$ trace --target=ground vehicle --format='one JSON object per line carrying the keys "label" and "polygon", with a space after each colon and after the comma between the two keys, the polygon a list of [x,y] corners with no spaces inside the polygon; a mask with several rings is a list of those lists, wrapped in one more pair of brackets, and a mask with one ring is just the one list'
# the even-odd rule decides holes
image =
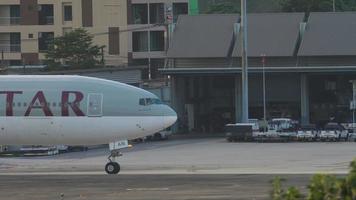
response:
{"label": "ground vehicle", "polygon": [[279,132],[286,131],[293,131],[296,125],[296,122],[291,119],[287,118],[274,118],[268,123],[269,129],[275,130]]}
{"label": "ground vehicle", "polygon": [[258,119],[250,119],[248,120],[250,124],[253,124],[252,129],[255,133],[256,132],[260,130],[259,121]]}
{"label": "ground vehicle", "polygon": [[353,141],[356,142],[356,133],[350,133],[349,136],[349,141]]}
{"label": "ground vehicle", "polygon": [[236,124],[228,124],[225,126],[226,136],[227,141],[231,142],[242,141],[251,141],[253,138],[253,133],[252,128],[254,124],[246,123],[238,123]]}
{"label": "ground vehicle", "polygon": [[319,137],[321,141],[336,141],[338,138],[338,136],[334,130],[323,130],[320,132],[320,136]]}
{"label": "ground vehicle", "polygon": [[344,127],[337,123],[328,123],[321,132],[320,137],[321,140],[329,140],[338,141],[342,140],[346,141],[348,139],[349,135],[348,130],[347,131]]}
{"label": "ground vehicle", "polygon": [[319,131],[317,129],[315,125],[311,124],[309,125],[305,125],[300,128],[297,132],[297,139],[303,141],[315,141],[319,135]]}
{"label": "ground vehicle", "polygon": [[152,135],[141,138],[141,141],[145,141],[156,140],[154,141],[164,140],[168,139],[168,138],[172,133],[173,132],[169,129],[167,129],[156,133]]}

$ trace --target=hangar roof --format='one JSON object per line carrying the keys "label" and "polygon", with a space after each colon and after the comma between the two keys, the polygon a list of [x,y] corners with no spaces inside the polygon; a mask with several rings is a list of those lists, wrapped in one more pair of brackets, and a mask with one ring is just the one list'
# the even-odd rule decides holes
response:
{"label": "hangar roof", "polygon": [[[239,15],[224,15],[219,14],[215,15],[180,16],[174,32],[172,42],[167,54],[169,58],[192,58],[215,57],[228,57],[230,48],[234,41],[233,36],[234,23],[239,21]],[[295,51],[298,40],[300,23],[303,21],[304,13],[265,13],[261,14],[248,14],[248,52],[250,57],[258,57],[262,54],[269,56],[293,56]],[[233,56],[241,55],[238,49],[239,45],[235,45]]]}
{"label": "hangar roof", "polygon": [[[259,57],[263,54],[270,57],[274,57],[293,56],[296,50],[299,35],[300,23],[303,22],[304,13],[264,13],[260,14],[248,14],[248,57]],[[233,55],[241,57],[240,45],[235,46]],[[240,39],[237,43],[240,44]]]}
{"label": "hangar roof", "polygon": [[301,44],[298,54],[298,56],[339,56],[356,55],[356,12],[337,12],[335,13],[311,13],[308,22]]}
{"label": "hangar roof", "polygon": [[233,33],[234,23],[238,23],[239,15],[230,15],[212,14],[210,15],[203,15],[191,16],[183,15],[179,17],[172,40],[172,42],[167,54],[171,58],[183,58],[216,57],[227,57],[228,55],[230,45],[233,38]]}

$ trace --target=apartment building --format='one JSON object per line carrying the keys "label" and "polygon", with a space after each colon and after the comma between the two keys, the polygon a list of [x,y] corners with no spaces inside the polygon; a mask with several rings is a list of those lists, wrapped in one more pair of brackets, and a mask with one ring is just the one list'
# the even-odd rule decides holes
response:
{"label": "apartment building", "polygon": [[143,79],[159,79],[161,76],[158,71],[159,68],[163,68],[166,55],[166,51],[168,48],[171,35],[172,32],[179,15],[188,14],[189,0],[128,0],[127,3],[128,25],[128,29],[131,30],[129,34],[129,39],[128,52],[129,62],[134,65],[144,65],[148,67],[143,70]]}
{"label": "apartment building", "polygon": [[94,43],[98,45],[105,45],[104,53],[105,64],[115,66],[125,66],[128,62],[128,48],[127,15],[127,0],[0,0],[0,43],[1,63],[3,66],[20,65],[40,65],[43,61],[45,57],[45,53],[54,37],[61,36],[66,32],[78,28],[84,28],[94,35]]}

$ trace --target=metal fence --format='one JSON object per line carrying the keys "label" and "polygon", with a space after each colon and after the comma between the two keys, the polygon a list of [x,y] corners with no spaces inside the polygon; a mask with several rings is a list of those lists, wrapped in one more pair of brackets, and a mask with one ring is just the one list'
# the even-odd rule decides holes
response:
{"label": "metal fence", "polygon": [[0,54],[1,52],[10,53],[21,52],[21,44],[1,44],[0,42]]}
{"label": "metal fence", "polygon": [[20,25],[21,17],[0,17],[0,25]]}

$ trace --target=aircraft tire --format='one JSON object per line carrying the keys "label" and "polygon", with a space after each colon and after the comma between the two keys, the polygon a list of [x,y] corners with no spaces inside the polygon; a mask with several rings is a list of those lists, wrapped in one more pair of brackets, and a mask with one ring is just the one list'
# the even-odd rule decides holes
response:
{"label": "aircraft tire", "polygon": [[106,164],[105,169],[106,173],[109,174],[118,174],[120,171],[120,165],[116,162],[110,162]]}

